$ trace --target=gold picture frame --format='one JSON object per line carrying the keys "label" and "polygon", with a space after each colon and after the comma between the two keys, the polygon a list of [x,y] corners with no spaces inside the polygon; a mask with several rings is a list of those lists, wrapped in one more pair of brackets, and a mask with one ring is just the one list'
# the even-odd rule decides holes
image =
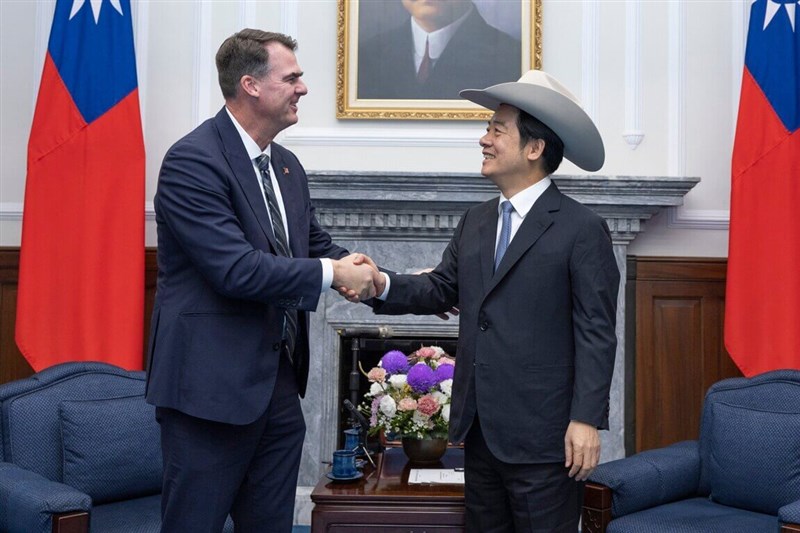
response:
{"label": "gold picture frame", "polygon": [[[475,38],[474,34],[468,39],[457,40],[455,34],[446,46],[460,42],[462,55],[457,61],[462,65],[469,63],[471,68],[458,69],[451,67],[451,75],[430,81],[428,89],[421,89],[416,78],[409,81],[411,66],[411,19],[400,0],[338,0],[337,48],[336,115],[339,119],[468,120],[486,120],[492,112],[457,96],[456,88],[481,88],[506,81],[515,81],[530,68],[542,68],[542,15],[541,0],[519,0],[519,28],[514,27],[516,17],[513,12],[505,17],[506,24],[512,31],[507,33],[482,18],[481,7],[489,15],[497,16],[498,9],[516,9],[517,5],[507,0],[463,0],[472,3],[472,9],[462,16],[459,29],[487,28],[495,37],[488,39]],[[519,71],[516,70],[514,30],[519,31]],[[505,47],[494,50],[485,48],[485,42],[502,43]],[[474,81],[462,81],[473,86],[458,86],[460,72]],[[409,66],[402,73],[404,82],[394,82],[395,76],[400,76],[400,65]],[[406,46],[395,46],[395,41],[381,42],[402,37]],[[393,27],[386,20],[378,21],[376,17],[388,18],[394,12]],[[399,60],[395,52],[401,48],[408,57]],[[484,47],[476,52],[472,43],[477,41]],[[504,63],[502,74],[494,65]],[[488,63],[487,54],[495,54]],[[446,58],[447,47],[440,57]],[[454,50],[449,56],[460,53]],[[437,62],[432,69],[440,68]],[[363,61],[359,62],[360,51]]]}

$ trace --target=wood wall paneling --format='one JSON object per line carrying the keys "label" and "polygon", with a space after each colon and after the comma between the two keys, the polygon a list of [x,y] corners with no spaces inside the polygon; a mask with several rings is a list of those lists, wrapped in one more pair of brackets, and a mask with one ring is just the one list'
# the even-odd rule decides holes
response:
{"label": "wood wall paneling", "polygon": [[636,452],[698,437],[702,403],[706,390],[717,380],[741,375],[724,348],[723,335],[726,260],[716,259],[636,258],[636,389]]}
{"label": "wood wall paneling", "polygon": [[[626,401],[626,427],[635,437],[635,446],[626,446],[631,451],[646,450],[697,437],[703,397],[709,386],[720,379],[741,375],[724,348],[722,339],[726,262],[722,259],[700,259],[633,257],[628,259],[628,320],[635,318],[635,326],[627,329],[636,334],[628,340],[630,365],[626,370],[629,390],[635,391]],[[20,353],[14,340],[19,254],[19,248],[0,248],[0,384],[29,376],[34,372]],[[145,260],[145,329],[142,342],[145,355],[157,277],[156,249],[147,249]]]}
{"label": "wood wall paneling", "polygon": [[[14,334],[16,315],[17,287],[19,270],[19,247],[0,247],[0,384],[31,376],[35,372],[21,354],[16,344]],[[146,347],[155,293],[157,274],[156,249],[146,249],[145,256],[145,305],[144,316],[145,328],[143,338],[143,354],[146,354]]]}

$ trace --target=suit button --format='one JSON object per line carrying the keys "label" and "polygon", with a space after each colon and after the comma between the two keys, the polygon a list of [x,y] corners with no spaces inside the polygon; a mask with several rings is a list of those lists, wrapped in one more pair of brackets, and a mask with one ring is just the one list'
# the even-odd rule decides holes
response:
{"label": "suit button", "polygon": [[279,351],[281,346],[281,343],[274,343],[272,347],[273,351]]}
{"label": "suit button", "polygon": [[488,321],[484,321],[484,322],[480,324],[480,329],[481,331],[485,331],[489,329],[489,323]]}

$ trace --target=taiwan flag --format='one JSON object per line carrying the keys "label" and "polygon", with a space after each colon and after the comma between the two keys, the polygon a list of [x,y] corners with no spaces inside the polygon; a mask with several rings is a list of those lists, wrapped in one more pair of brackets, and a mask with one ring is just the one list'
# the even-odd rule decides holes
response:
{"label": "taiwan flag", "polygon": [[800,30],[797,18],[800,13],[797,0],[756,0],[751,8],[739,114],[732,158],[731,216],[725,318],[725,344],[733,359],[746,376],[783,368],[800,369],[800,131]]}
{"label": "taiwan flag", "polygon": [[103,361],[131,369],[142,369],[144,286],[144,187],[145,163],[134,53],[130,0],[57,0],[28,147],[27,174],[23,219],[16,328],[16,340],[21,352],[36,371],[65,361]]}

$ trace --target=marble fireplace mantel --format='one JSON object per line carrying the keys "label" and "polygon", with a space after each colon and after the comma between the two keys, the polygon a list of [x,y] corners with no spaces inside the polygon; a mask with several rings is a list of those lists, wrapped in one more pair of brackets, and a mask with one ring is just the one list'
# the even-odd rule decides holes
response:
{"label": "marble fireplace mantel", "polygon": [[[319,221],[343,247],[368,254],[385,267],[399,271],[409,272],[436,265],[462,214],[469,207],[498,195],[496,188],[478,174],[429,173],[345,172],[308,172],[311,195]],[[615,253],[621,276],[617,323],[618,348],[611,394],[610,430],[603,433],[603,461],[625,456],[625,419],[626,377],[631,388],[632,376],[625,376],[625,290],[627,246],[643,228],[643,224],[662,208],[681,205],[685,194],[701,180],[695,177],[591,176],[555,176],[554,180],[562,192],[583,203],[606,218],[612,233]],[[353,326],[390,326],[398,335],[413,332],[422,336],[432,335],[457,336],[457,320],[443,321],[436,317],[411,316],[393,317],[373,315],[367,306],[349,304],[331,290],[323,296],[311,322],[312,349],[309,388],[303,405],[308,427],[298,486],[313,487],[323,470],[322,461],[328,461],[336,444],[339,410],[338,378],[341,365],[347,365],[349,354],[344,354],[338,331]]]}

